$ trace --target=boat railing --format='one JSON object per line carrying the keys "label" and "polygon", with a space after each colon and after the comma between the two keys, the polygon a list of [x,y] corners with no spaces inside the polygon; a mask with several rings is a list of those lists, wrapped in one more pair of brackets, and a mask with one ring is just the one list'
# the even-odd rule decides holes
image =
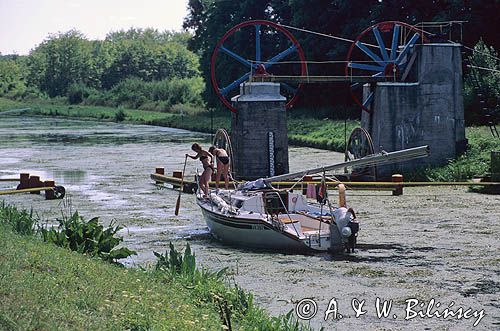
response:
{"label": "boat railing", "polygon": [[[266,196],[271,195],[276,195],[278,198],[278,200],[283,208],[283,209],[287,215],[290,221],[290,223],[294,229],[298,237],[300,237],[299,231],[298,230],[289,212],[287,207],[284,202],[280,193],[275,191],[271,191],[269,192],[265,192],[264,195],[264,201],[266,201]],[[276,217],[276,221],[280,223],[280,228],[285,229],[286,225],[283,222],[279,217]],[[271,216],[271,220],[274,221],[272,212],[268,212]]]}

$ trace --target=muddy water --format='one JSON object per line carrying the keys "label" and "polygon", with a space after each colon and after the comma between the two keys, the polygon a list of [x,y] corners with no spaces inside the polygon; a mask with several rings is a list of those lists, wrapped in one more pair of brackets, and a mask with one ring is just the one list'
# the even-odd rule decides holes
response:
{"label": "muddy water", "polygon": [[[225,246],[211,238],[191,195],[182,195],[180,218],[173,215],[177,193],[168,189],[158,190],[148,176],[159,165],[171,170],[182,168],[185,153],[194,140],[207,146],[210,136],[176,129],[57,119],[8,117],[3,115],[0,119],[0,177],[11,177],[23,172],[41,175],[44,179],[53,178],[70,192],[65,204],[60,201],[46,201],[35,195],[16,195],[3,197],[6,202],[37,210],[42,218],[50,218],[73,209],[88,217],[99,216],[106,224],[114,220],[128,227],[123,231],[125,245],[138,251],[138,255],[126,262],[130,265],[142,265],[154,260],[152,251],[164,252],[171,240],[181,249],[187,241],[192,245],[200,262],[206,267],[214,270],[227,267],[233,280],[254,293],[257,302],[273,314],[285,313],[295,308],[303,298],[316,302],[317,314],[307,322],[318,329],[323,326],[328,330],[369,329],[392,330],[470,330],[481,314],[486,314],[475,329],[500,330],[500,197],[468,193],[465,188],[406,188],[403,197],[393,197],[390,192],[348,191],[348,202],[356,210],[362,226],[359,238],[360,247],[354,255],[333,257],[328,254],[299,255],[252,251]],[[342,160],[341,154],[305,148],[290,148],[291,171]],[[393,305],[387,317],[378,318],[376,308],[377,298]],[[200,168],[199,162],[188,160],[187,173],[193,173]],[[446,308],[458,315],[442,318]],[[302,316],[315,311],[311,302],[312,310],[300,309]],[[0,182],[0,188],[12,187],[14,183]],[[332,310],[325,322],[325,315],[329,306]],[[465,314],[459,315],[461,307]]]}

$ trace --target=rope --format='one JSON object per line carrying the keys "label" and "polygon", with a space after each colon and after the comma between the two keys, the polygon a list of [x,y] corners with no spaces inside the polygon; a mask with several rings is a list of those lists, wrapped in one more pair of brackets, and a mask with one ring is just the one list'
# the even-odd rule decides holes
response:
{"label": "rope", "polygon": [[482,67],[471,65],[467,65],[467,67],[472,68],[484,70],[493,72],[500,73],[500,70],[493,69],[489,68]]}
{"label": "rope", "polygon": [[463,45],[461,46],[467,49],[472,51],[473,52],[486,56],[494,59],[500,61],[500,58],[494,56],[490,54],[476,50],[465,45]]}
{"label": "rope", "polygon": [[307,33],[318,35],[320,36],[338,40],[343,41],[349,42],[351,43],[355,41],[353,40],[352,40],[340,37],[322,33],[310,30],[299,28],[282,24],[277,24],[282,27],[295,30]]}
{"label": "rope", "polygon": [[[303,32],[320,36],[324,37],[338,40],[352,43],[355,41],[353,40],[332,35],[305,29],[282,24],[277,24],[280,26],[286,28]],[[464,45],[461,45],[465,48],[474,52],[493,58],[500,61],[500,58],[491,55],[486,53],[475,50],[474,49]],[[418,29],[429,36],[434,34],[421,28]],[[366,43],[361,44],[372,47],[378,48],[380,46]],[[451,21],[447,24],[456,23],[463,23],[460,21]],[[453,43],[452,39],[448,41]],[[414,25],[417,26],[422,23]]]}
{"label": "rope", "polygon": [[[305,29],[295,27],[282,24],[277,24],[282,27],[286,28],[303,32],[320,36],[333,39],[342,41],[352,43],[355,41],[353,40],[336,36],[332,35]],[[380,46],[367,43],[359,42],[362,44],[370,47],[379,48],[379,47]]]}

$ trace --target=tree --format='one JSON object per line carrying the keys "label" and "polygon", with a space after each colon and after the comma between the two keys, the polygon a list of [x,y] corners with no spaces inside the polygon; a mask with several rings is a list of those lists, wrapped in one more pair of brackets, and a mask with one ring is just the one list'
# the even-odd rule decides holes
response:
{"label": "tree", "polygon": [[20,92],[25,89],[24,79],[23,74],[25,69],[23,64],[17,56],[14,57],[10,56],[0,56],[0,96],[4,96],[11,93]]}
{"label": "tree", "polygon": [[51,97],[60,96],[65,96],[70,85],[77,82],[81,82],[89,86],[94,86],[98,84],[98,77],[96,77],[95,67],[93,63],[92,50],[92,44],[79,32],[75,30],[71,30],[67,32],[51,36],[34,50],[30,54],[28,61],[28,81],[30,85],[34,85]]}
{"label": "tree", "polygon": [[[266,19],[284,24],[354,40],[365,29],[378,22],[389,20],[396,20],[414,24],[424,21],[464,20],[463,39],[465,45],[474,45],[482,35],[486,42],[498,48],[499,42],[495,25],[500,7],[500,0],[485,1],[477,0],[424,0],[420,1],[404,0],[381,0],[363,1],[331,0],[317,0],[313,2],[304,0],[276,0],[260,1],[243,0],[235,2],[229,1],[189,0],[188,13],[184,21],[184,28],[194,34],[189,44],[190,49],[199,54],[202,74],[208,85],[210,81],[210,59],[214,46],[227,30],[237,24],[250,19]],[[350,43],[297,31],[291,31],[301,44],[309,61],[341,61],[345,59]],[[310,108],[351,103],[347,84],[322,84],[306,85],[300,101],[300,105]],[[344,75],[345,62],[340,64],[309,64],[308,69],[310,74]],[[220,104],[212,89],[208,88],[204,98],[212,107]],[[239,63],[224,63],[224,71],[231,72]],[[243,40],[236,46],[238,50],[244,50],[248,41]]]}
{"label": "tree", "polygon": [[168,32],[160,33],[156,30],[150,29],[143,30],[131,29],[127,31],[121,31],[108,34],[105,43],[112,49],[111,54],[112,59],[107,67],[103,70],[102,77],[102,86],[107,89],[111,88],[121,81],[128,78],[135,77],[147,81],[161,80],[175,78],[189,78],[199,75],[198,66],[199,66],[197,56],[187,49],[185,39],[188,33],[174,33]]}

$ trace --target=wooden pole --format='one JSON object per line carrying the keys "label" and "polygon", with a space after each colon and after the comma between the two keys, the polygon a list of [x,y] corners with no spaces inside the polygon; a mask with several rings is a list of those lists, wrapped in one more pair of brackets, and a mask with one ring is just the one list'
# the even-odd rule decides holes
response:
{"label": "wooden pole", "polygon": [[30,174],[28,173],[21,173],[20,176],[20,183],[18,187],[18,189],[20,189],[29,188],[30,178]]}
{"label": "wooden pole", "polygon": [[[41,184],[40,177],[38,176],[30,176],[29,181],[29,188],[35,188],[43,186]],[[32,191],[31,194],[40,194],[40,191]]]}
{"label": "wooden pole", "polygon": [[398,196],[403,195],[403,175],[399,174],[395,174],[393,175],[392,176],[392,182],[395,183],[396,183],[396,185],[393,191],[392,195],[394,196]]}
{"label": "wooden pole", "polygon": [[[48,190],[45,190],[45,199],[47,200],[51,200],[55,199],[54,190],[52,189]],[[55,185],[55,181],[53,180],[48,180],[44,181],[44,186],[47,187],[54,187]]]}
{"label": "wooden pole", "polygon": [[185,170],[187,161],[187,156],[186,154],[185,159],[182,174],[181,183],[180,185],[178,198],[176,203],[175,212],[176,217],[179,213],[180,204],[181,196],[183,190],[183,186]]}
{"label": "wooden pole", "polygon": [[[157,167],[155,170],[155,174],[157,174],[164,175],[165,173],[165,169],[162,167]],[[162,182],[158,181],[156,181],[156,184],[162,184]]]}

